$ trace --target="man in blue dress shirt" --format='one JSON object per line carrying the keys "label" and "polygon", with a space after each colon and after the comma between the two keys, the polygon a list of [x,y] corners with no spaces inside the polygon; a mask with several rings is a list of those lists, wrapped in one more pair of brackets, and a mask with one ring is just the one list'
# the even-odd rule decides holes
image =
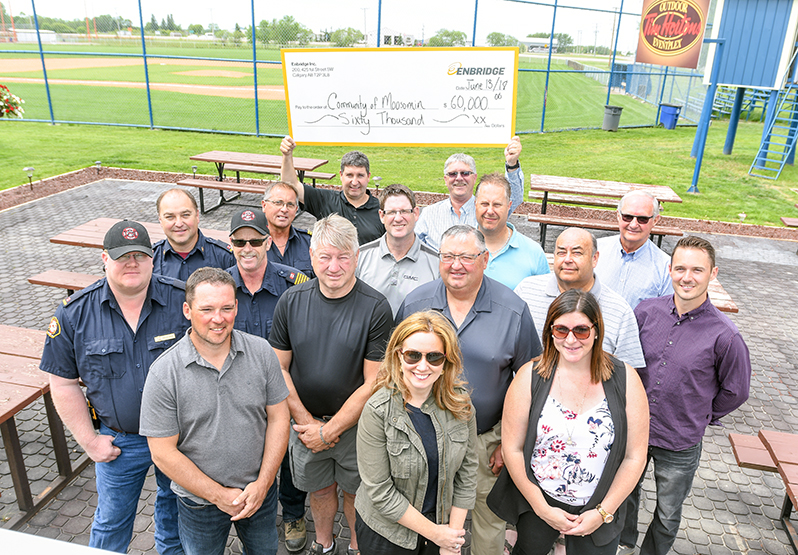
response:
{"label": "man in blue dress shirt", "polygon": [[189,192],[178,188],[168,190],[160,195],[156,203],[160,223],[166,238],[153,245],[153,272],[185,281],[197,269],[204,267],[213,267],[224,269],[231,267],[235,262],[230,246],[219,240],[207,237],[199,230],[199,214],[196,200]]}

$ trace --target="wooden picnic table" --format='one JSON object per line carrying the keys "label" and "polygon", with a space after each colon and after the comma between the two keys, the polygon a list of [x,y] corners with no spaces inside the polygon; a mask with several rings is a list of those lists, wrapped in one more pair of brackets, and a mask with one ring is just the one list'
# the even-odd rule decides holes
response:
{"label": "wooden picnic table", "polygon": [[758,435],[770,454],[784,483],[786,491],[784,502],[780,517],[794,551],[798,554],[798,535],[790,517],[794,506],[798,503],[798,434],[761,429]]}
{"label": "wooden picnic table", "polygon": [[[42,331],[3,325],[0,328],[0,376],[0,429],[19,508],[23,512],[4,524],[5,528],[17,529],[52,499],[88,465],[90,459],[85,454],[72,465],[63,424],[55,408],[51,395],[48,375],[38,368],[46,334]],[[42,396],[43,399],[59,476],[34,500],[31,493],[29,481],[24,463],[23,453],[14,417]]]}
{"label": "wooden picnic table", "polygon": [[[650,193],[661,202],[668,202],[681,203],[682,199],[669,187],[665,186],[640,184],[590,179],[531,174],[530,179],[530,191],[540,191],[544,194],[541,203],[541,214],[546,214],[550,193],[569,195],[583,195],[588,198],[580,199],[590,204],[590,197],[609,199],[619,199],[632,190],[642,190]],[[540,223],[541,232],[540,239],[541,246],[545,245],[547,223]],[[562,197],[558,197],[558,201],[562,203]]]}
{"label": "wooden picnic table", "polygon": [[[104,236],[109,229],[120,220],[112,218],[97,218],[56,235],[49,240],[53,243],[85,247],[102,248]],[[147,230],[153,244],[158,241],[166,238],[160,225],[156,223],[140,222]],[[201,229],[206,236],[215,238],[229,244],[229,233],[225,231],[209,229]]]}

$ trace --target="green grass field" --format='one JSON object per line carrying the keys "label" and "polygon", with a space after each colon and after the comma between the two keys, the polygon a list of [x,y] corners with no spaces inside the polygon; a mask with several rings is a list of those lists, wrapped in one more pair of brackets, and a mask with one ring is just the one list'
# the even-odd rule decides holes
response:
{"label": "green grass field", "polygon": [[[684,199],[683,204],[669,204],[664,208],[667,215],[736,222],[741,211],[747,214],[746,223],[780,225],[779,216],[798,216],[798,195],[790,189],[798,187],[798,169],[787,166],[777,182],[748,176],[747,171],[761,138],[762,124],[741,122],[733,155],[724,157],[722,150],[727,123],[714,123],[710,130],[698,195],[687,194],[695,162],[688,157],[696,129],[680,128],[670,131],[661,128],[623,129],[614,134],[597,130],[523,135],[522,165],[527,174],[532,173],[669,185]],[[35,180],[90,166],[97,160],[108,166],[191,173],[190,155],[210,150],[224,150],[278,154],[279,139],[115,127],[40,124],[0,120],[3,154],[0,158],[0,189],[27,183],[23,167],[36,167]],[[400,181],[415,190],[443,192],[442,165],[452,148],[383,148],[363,146],[372,163],[372,175],[382,177],[382,185]],[[327,158],[329,171],[335,171],[342,155],[350,149],[346,147],[300,147],[296,156]],[[503,157],[499,149],[470,149],[480,172],[501,170]],[[213,174],[212,164],[199,164],[199,173]]]}

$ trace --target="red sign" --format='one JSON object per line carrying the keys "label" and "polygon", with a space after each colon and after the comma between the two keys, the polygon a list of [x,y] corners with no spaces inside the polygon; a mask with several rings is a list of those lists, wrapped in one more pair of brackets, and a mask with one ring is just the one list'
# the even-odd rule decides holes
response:
{"label": "red sign", "polygon": [[641,20],[636,62],[675,67],[696,68],[702,44],[709,0],[645,0]]}

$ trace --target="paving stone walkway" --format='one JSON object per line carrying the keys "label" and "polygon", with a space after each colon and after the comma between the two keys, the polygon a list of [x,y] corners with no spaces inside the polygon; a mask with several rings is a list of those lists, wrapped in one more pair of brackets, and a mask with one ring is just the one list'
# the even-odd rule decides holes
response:
{"label": "paving stone walkway", "polygon": [[[798,243],[738,237],[705,235],[717,249],[720,282],[738,305],[740,313],[729,316],[740,329],[750,349],[753,368],[751,397],[745,405],[724,419],[724,428],[710,428],[705,436],[700,467],[684,510],[683,522],[673,551],[681,555],[763,554],[784,555],[793,553],[778,518],[785,490],[778,475],[737,468],[727,436],[730,431],[754,434],[762,427],[798,433],[798,319]],[[100,250],[50,244],[48,238],[97,217],[111,217],[156,222],[155,200],[168,184],[103,180],[0,212],[0,295],[6,300],[0,307],[0,323],[45,330],[57,304],[64,298],[63,290],[28,284],[27,277],[52,268],[101,275]],[[92,464],[74,482],[23,527],[23,532],[86,545],[96,500]],[[58,474],[49,440],[43,402],[39,401],[18,415],[17,422],[34,497]],[[155,489],[154,476],[149,476],[141,499],[130,554],[155,554],[152,518]],[[0,518],[9,519],[18,512],[5,451],[0,448]],[[201,217],[201,227],[228,230],[230,215],[237,207],[228,205]],[[644,483],[645,500],[641,512],[641,529],[650,522],[654,501],[653,481],[649,477]],[[539,228],[514,215],[512,222],[524,233],[537,240]],[[552,229],[545,249],[550,252],[560,228]],[[255,195],[244,195],[238,202],[260,205]],[[239,542],[232,538],[227,553],[241,553]],[[339,516],[336,531],[345,539],[349,535]],[[662,247],[669,253],[676,239],[666,237]],[[312,225],[313,218],[303,214],[299,226]],[[82,452],[71,440],[75,460]],[[287,553],[281,541],[279,554]]]}

